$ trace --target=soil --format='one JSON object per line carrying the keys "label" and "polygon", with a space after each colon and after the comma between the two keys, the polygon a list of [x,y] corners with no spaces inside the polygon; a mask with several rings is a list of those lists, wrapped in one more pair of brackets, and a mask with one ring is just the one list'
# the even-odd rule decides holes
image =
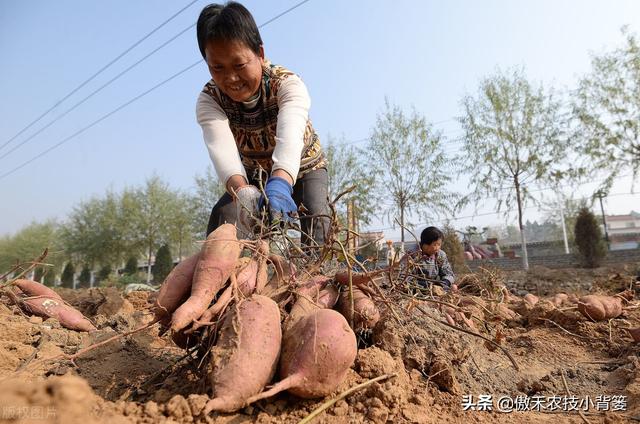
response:
{"label": "soil", "polygon": [[[461,292],[453,294],[435,291],[423,296],[402,294],[396,286],[384,289],[389,301],[381,304],[382,318],[374,329],[359,335],[360,348],[354,365],[334,396],[317,400],[305,400],[283,393],[231,414],[200,414],[211,393],[206,373],[208,359],[202,361],[199,355],[188,355],[155,325],[133,335],[112,341],[69,360],[64,357],[115,335],[133,330],[151,322],[153,294],[146,292],[123,293],[114,288],[58,290],[65,300],[83,312],[99,329],[89,334],[65,329],[55,320],[26,315],[5,297],[0,297],[0,422],[15,423],[292,423],[301,421],[324,402],[353,387],[385,374],[392,377],[368,385],[336,402],[315,418],[316,423],[583,423],[623,423],[640,421],[640,347],[624,328],[640,326],[638,302],[626,301],[623,315],[610,321],[593,322],[582,316],[570,302],[556,308],[544,299],[558,292],[581,294],[592,293],[615,294],[627,289],[636,289],[632,272],[624,268],[550,270],[538,267],[528,273],[518,272],[504,274],[491,269],[461,278]],[[497,406],[498,398],[518,400],[522,410],[502,413]],[[586,399],[593,402],[581,416],[569,406]],[[534,307],[527,304],[519,297],[529,292],[543,297]],[[492,395],[491,411],[478,406],[479,395]],[[542,399],[549,408],[538,410],[521,402]],[[553,399],[571,404],[552,409]],[[469,404],[472,395],[475,410],[464,410]]]}

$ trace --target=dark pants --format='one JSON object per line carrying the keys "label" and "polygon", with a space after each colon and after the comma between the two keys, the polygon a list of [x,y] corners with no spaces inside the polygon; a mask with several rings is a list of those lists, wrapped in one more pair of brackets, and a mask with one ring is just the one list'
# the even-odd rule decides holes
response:
{"label": "dark pants", "polygon": [[[315,244],[322,245],[329,227],[328,186],[328,175],[326,169],[320,169],[309,172],[297,180],[293,188],[293,199],[298,206],[303,205],[306,210],[305,214],[301,214],[300,221],[302,233],[301,240],[303,245],[311,246]],[[209,220],[207,231],[207,235],[224,223],[236,223],[236,208],[230,193],[225,193],[213,207]],[[304,215],[321,215],[328,215],[322,217],[308,218]],[[258,186],[257,181],[250,180],[249,183]]]}

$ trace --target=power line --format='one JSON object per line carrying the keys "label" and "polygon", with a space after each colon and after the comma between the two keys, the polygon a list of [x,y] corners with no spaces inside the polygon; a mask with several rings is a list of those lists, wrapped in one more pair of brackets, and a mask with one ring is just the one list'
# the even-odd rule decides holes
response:
{"label": "power line", "polygon": [[67,99],[78,91],[125,55],[144,41],[192,5],[199,0],[193,0],[185,6],[152,30],[121,53],[105,65],[90,77],[75,88],[34,120],[12,137],[0,146],[0,150],[3,148],[16,138],[18,137]]}
{"label": "power line", "polygon": [[0,176],[0,180],[48,153],[58,147],[64,144],[82,133],[101,122],[117,112],[153,91],[194,67],[200,63],[200,61],[198,61],[180,71],[156,85],[119,106],[115,109],[69,136],[37,155]]}
{"label": "power line", "polygon": [[[0,180],[6,177],[53,150],[69,141],[99,123],[153,91],[201,63],[201,59],[200,59],[166,79],[114,109],[93,122],[72,134],[49,148],[17,166],[11,170],[1,175],[0,176]],[[258,26],[261,28],[290,12],[311,0],[303,0],[275,17]]]}
{"label": "power line", "polygon": [[192,25],[184,29],[159,46],[111,79],[78,102],[54,119],[7,152],[0,157],[0,160],[4,158],[34,138],[52,125],[77,108],[98,93],[107,87],[141,63],[161,49],[195,26],[193,23]]}

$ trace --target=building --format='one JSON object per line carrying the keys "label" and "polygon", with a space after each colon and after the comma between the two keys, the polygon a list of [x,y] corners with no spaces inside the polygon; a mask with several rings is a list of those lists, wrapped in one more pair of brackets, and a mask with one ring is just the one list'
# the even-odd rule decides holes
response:
{"label": "building", "polygon": [[618,250],[633,249],[639,247],[640,239],[640,213],[632,211],[628,214],[624,215],[605,215],[606,227],[609,238],[611,250]]}

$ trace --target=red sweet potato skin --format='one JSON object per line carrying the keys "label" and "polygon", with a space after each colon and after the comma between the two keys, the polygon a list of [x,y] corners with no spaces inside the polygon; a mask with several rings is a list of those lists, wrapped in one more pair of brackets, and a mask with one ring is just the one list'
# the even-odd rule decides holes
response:
{"label": "red sweet potato skin", "polygon": [[303,398],[314,398],[323,397],[335,391],[338,386],[344,379],[348,371],[353,364],[357,353],[357,343],[355,335],[349,326],[346,320],[339,312],[328,309],[319,309],[301,319],[298,323],[285,333],[281,354],[279,375],[283,379],[297,374],[301,375],[301,384],[288,388],[289,392]]}
{"label": "red sweet potato skin", "polygon": [[196,266],[191,289],[191,295],[172,315],[171,327],[173,331],[181,330],[200,317],[207,309],[213,299],[235,269],[236,264],[242,248],[236,237],[236,226],[229,224],[223,224],[210,234],[202,249]]}
{"label": "red sweet potato skin", "polygon": [[607,319],[616,318],[622,314],[622,301],[620,297],[607,296],[601,295],[587,295],[579,298],[578,305],[578,310],[586,317],[595,321],[605,320]]}
{"label": "red sweet potato skin", "polygon": [[21,300],[22,308],[26,311],[47,318],[54,318],[58,320],[63,327],[79,331],[91,331],[96,330],[95,326],[80,312],[72,307],[63,303],[61,299],[48,298],[44,297]]}
{"label": "red sweet potato skin", "polygon": [[156,316],[161,317],[169,315],[175,311],[190,295],[192,282],[195,270],[200,254],[198,253],[185,259],[175,266],[166,278],[160,289],[155,303],[156,309]]}
{"label": "red sweet potato skin", "polygon": [[[354,308],[353,318],[354,329],[358,330],[363,329],[371,329],[376,325],[380,318],[380,314],[378,309],[374,302],[364,293],[354,285],[353,290]],[[345,316],[345,318],[349,319],[351,310],[351,304],[349,296],[349,290],[345,288],[340,295],[336,309]]]}
{"label": "red sweet potato skin", "polygon": [[215,398],[206,405],[205,414],[212,410],[231,412],[243,407],[249,397],[258,394],[274,376],[278,362],[282,337],[279,306],[267,296],[253,295],[230,307],[222,325],[217,343],[212,352],[212,372],[210,376]]}
{"label": "red sweet potato skin", "polygon": [[19,279],[12,282],[17,287],[26,295],[30,297],[35,296],[42,296],[47,297],[53,299],[57,299],[62,300],[61,296],[53,290],[47,287],[42,284],[35,281],[24,279]]}

